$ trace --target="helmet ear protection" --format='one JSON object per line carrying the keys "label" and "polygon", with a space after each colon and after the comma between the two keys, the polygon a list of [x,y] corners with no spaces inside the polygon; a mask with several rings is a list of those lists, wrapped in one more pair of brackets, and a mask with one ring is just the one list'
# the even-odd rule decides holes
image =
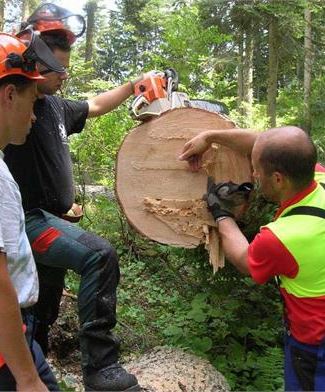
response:
{"label": "helmet ear protection", "polygon": [[8,55],[5,63],[7,68],[9,69],[14,68],[20,68],[24,71],[29,72],[35,71],[36,69],[36,63],[33,61],[29,61],[23,58],[23,56],[19,55],[16,53],[9,53],[9,55]]}
{"label": "helmet ear protection", "polygon": [[18,53],[11,53],[9,54],[8,54],[5,64],[8,69],[15,68],[21,68],[23,69],[25,65],[24,66],[24,62],[22,56],[17,54]]}

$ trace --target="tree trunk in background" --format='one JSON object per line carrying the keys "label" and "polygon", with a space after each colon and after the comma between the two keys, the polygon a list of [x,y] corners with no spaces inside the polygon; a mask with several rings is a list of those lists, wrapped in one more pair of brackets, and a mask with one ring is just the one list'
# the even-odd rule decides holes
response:
{"label": "tree trunk in background", "polygon": [[21,21],[25,21],[38,6],[40,4],[40,0],[21,0]]}
{"label": "tree trunk in background", "polygon": [[244,104],[243,109],[243,114],[246,118],[245,126],[250,125],[251,116],[252,116],[253,92],[253,64],[254,42],[254,38],[253,33],[250,26],[246,33],[245,38],[245,52],[243,72],[243,100]]}
{"label": "tree trunk in background", "polygon": [[5,2],[4,0],[0,0],[0,31],[3,31],[4,23],[4,16]]}
{"label": "tree trunk in background", "polygon": [[241,30],[238,36],[238,57],[237,78],[237,107],[240,114],[243,115],[242,111],[243,93],[243,70],[244,54],[243,37],[243,33]]}
{"label": "tree trunk in background", "polygon": [[268,78],[267,101],[267,115],[269,119],[269,124],[272,128],[276,126],[276,106],[277,88],[278,76],[279,48],[279,38],[278,23],[277,19],[272,17],[270,21],[269,28],[269,63]]}
{"label": "tree trunk in background", "polygon": [[312,70],[313,56],[312,33],[312,17],[311,12],[307,5],[305,12],[305,25],[304,48],[304,114],[304,128],[310,135],[311,131],[312,122],[311,113],[310,102],[311,90]]}
{"label": "tree trunk in background", "polygon": [[24,21],[26,20],[29,15],[29,9],[28,0],[22,0],[21,3],[21,20]]}
{"label": "tree trunk in background", "polygon": [[86,39],[85,60],[86,62],[91,60],[93,51],[94,29],[95,31],[95,16],[97,8],[97,6],[96,1],[92,0],[89,0],[86,5],[87,21]]}

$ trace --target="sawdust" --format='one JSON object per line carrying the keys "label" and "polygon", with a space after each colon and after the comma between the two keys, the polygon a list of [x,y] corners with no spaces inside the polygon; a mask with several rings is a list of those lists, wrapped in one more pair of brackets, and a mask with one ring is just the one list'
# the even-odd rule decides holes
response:
{"label": "sawdust", "polygon": [[183,200],[161,199],[157,199],[146,197],[144,201],[145,210],[151,213],[158,219],[169,227],[177,234],[185,234],[194,238],[193,243],[199,241],[204,244],[209,253],[209,261],[213,268],[214,273],[220,268],[224,266],[224,256],[219,241],[217,230],[217,225],[212,216],[208,211],[204,200]]}
{"label": "sawdust", "polygon": [[214,226],[213,220],[207,213],[204,200],[182,200],[160,199],[155,199],[147,197],[144,200],[145,209],[167,225],[177,234],[186,233],[190,236],[197,238],[202,242],[204,239],[204,233],[202,229],[203,224],[204,225]]}

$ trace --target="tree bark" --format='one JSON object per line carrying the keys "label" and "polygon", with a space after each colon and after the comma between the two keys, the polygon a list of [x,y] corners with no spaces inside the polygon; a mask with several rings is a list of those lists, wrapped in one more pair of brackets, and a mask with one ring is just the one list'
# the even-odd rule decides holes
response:
{"label": "tree bark", "polygon": [[5,2],[4,0],[0,0],[0,31],[3,31],[4,23],[4,14],[5,6]]}
{"label": "tree bark", "polygon": [[276,103],[277,91],[278,73],[279,51],[279,39],[278,22],[276,18],[272,17],[270,21],[269,28],[269,63],[268,78],[267,101],[267,115],[269,119],[269,124],[272,128],[276,126]]}
{"label": "tree bark", "polygon": [[238,39],[238,57],[237,78],[237,107],[240,114],[243,115],[242,111],[243,93],[243,72],[244,52],[243,37],[243,33],[244,32],[240,31]]}
{"label": "tree bark", "polygon": [[31,13],[35,10],[40,3],[40,0],[21,0],[21,7],[20,5],[21,11],[21,20],[24,21],[29,17]]}
{"label": "tree bark", "polygon": [[311,133],[312,123],[310,102],[311,92],[312,72],[313,56],[312,33],[312,19],[311,10],[309,9],[307,4],[305,11],[305,25],[304,48],[304,113],[304,127],[306,131],[310,134]]}
{"label": "tree bark", "polygon": [[96,1],[92,0],[89,0],[86,5],[87,21],[86,42],[85,56],[85,60],[86,62],[91,60],[93,52],[93,45],[95,26],[95,18],[97,7]]}
{"label": "tree bark", "polygon": [[21,3],[21,20],[24,21],[28,18],[29,14],[29,9],[28,0],[22,0]]}
{"label": "tree bark", "polygon": [[254,39],[253,32],[250,26],[246,33],[245,42],[245,54],[243,72],[243,102],[244,100],[243,113],[247,120],[245,125],[249,125],[252,113],[253,95],[253,63],[254,43]]}

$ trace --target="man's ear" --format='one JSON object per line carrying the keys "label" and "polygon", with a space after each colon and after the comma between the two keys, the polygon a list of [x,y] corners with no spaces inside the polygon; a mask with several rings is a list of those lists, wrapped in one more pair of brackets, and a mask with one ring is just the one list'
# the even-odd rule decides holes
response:
{"label": "man's ear", "polygon": [[287,177],[280,172],[276,171],[272,173],[273,181],[276,186],[283,187],[287,182]]}
{"label": "man's ear", "polygon": [[10,105],[13,103],[17,95],[17,89],[15,85],[13,84],[9,84],[3,87],[3,95],[4,103]]}
{"label": "man's ear", "polygon": [[276,171],[272,173],[272,175],[274,179],[277,184],[281,183],[283,180],[283,175],[279,172]]}

